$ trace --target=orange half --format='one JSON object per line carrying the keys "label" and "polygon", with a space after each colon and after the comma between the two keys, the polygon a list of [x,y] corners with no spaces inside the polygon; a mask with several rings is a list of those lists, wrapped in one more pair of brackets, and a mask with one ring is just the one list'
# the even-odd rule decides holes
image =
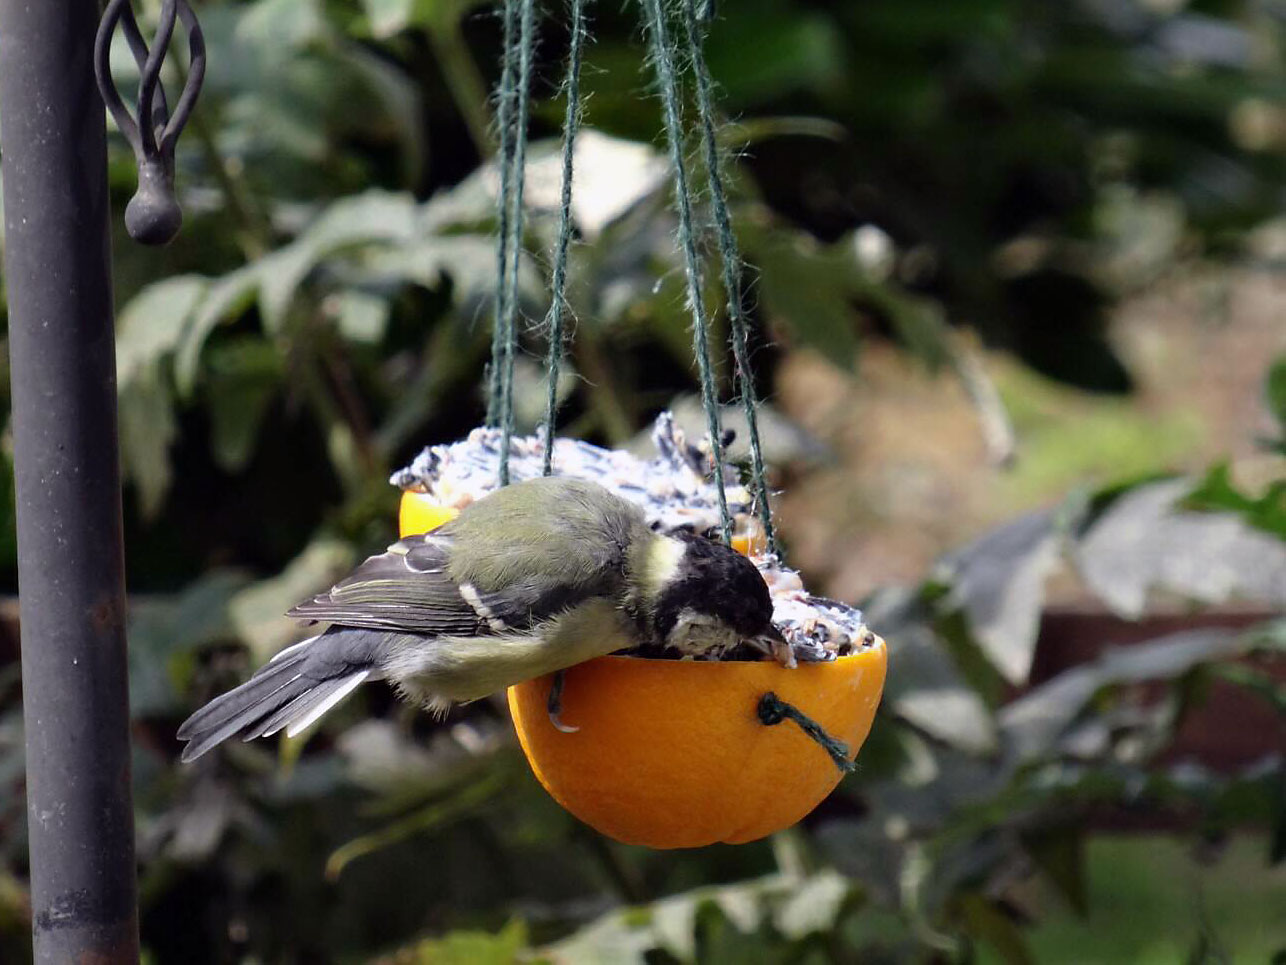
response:
{"label": "orange half", "polygon": [[[546,711],[551,676],[525,682],[508,689],[508,702],[520,743],[539,782],[564,808],[599,831],[621,842],[659,848],[697,847],[719,842],[743,844],[799,822],[833,790],[842,776],[828,754],[789,720],[767,727],[756,713],[762,696],[770,691],[820,724],[827,733],[844,742],[854,758],[870,730],[881,696],[887,668],[887,650],[883,642],[830,663],[803,664],[789,671],[773,662],[708,662],[657,660],[608,656],[566,670],[561,720],[579,730],[567,734],[554,727]],[[400,516],[403,536],[429,530],[455,515],[422,493],[404,493]]]}

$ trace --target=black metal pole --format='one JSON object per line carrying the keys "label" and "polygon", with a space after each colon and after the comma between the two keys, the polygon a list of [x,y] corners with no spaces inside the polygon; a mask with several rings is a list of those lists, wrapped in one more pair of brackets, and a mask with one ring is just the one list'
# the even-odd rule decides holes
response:
{"label": "black metal pole", "polygon": [[38,964],[91,962],[108,965],[138,961],[135,867],[130,780],[122,541],[104,110],[93,76],[92,55],[99,12],[97,0],[0,0],[0,156],[2,162],[16,475],[22,658],[34,948]]}

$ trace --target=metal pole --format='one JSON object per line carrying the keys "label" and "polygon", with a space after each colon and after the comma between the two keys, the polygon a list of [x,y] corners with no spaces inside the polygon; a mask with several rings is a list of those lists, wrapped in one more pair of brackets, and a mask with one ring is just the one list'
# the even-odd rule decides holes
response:
{"label": "metal pole", "polygon": [[0,0],[0,123],[15,448],[22,656],[34,950],[36,963],[116,965],[138,960],[135,866],[130,781],[122,538],[104,114],[92,67],[98,0]]}

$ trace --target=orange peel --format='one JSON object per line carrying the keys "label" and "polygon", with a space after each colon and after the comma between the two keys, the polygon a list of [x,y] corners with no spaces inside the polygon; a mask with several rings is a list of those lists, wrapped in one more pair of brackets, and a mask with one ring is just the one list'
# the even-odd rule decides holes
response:
{"label": "orange peel", "polygon": [[[853,759],[870,731],[882,693],[887,667],[887,648],[882,642],[829,663],[807,663],[788,670],[771,661],[675,661],[606,656],[567,669],[562,699],[561,722],[579,729],[572,734],[558,730],[550,720],[546,704],[552,677],[537,678],[508,688],[508,702],[518,739],[536,777],[555,800],[579,819],[618,841],[661,849],[750,842],[797,823],[831,792],[843,776],[825,751],[790,721],[766,727],[756,715],[760,698],[769,691],[799,709],[846,745]],[[448,520],[456,511],[435,503],[426,493],[405,492],[400,513],[401,535],[425,532]]]}

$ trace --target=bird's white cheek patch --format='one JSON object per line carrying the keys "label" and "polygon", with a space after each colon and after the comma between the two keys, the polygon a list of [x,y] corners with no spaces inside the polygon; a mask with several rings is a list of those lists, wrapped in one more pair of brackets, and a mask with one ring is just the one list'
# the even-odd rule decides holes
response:
{"label": "bird's white cheek patch", "polygon": [[677,574],[685,552],[684,544],[678,540],[671,537],[659,537],[648,548],[648,564],[645,570],[646,579],[650,582],[649,590],[655,595]]}
{"label": "bird's white cheek patch", "polygon": [[480,618],[484,620],[494,632],[501,633],[511,628],[484,603],[475,587],[469,582],[459,584],[459,592],[462,597]]}

